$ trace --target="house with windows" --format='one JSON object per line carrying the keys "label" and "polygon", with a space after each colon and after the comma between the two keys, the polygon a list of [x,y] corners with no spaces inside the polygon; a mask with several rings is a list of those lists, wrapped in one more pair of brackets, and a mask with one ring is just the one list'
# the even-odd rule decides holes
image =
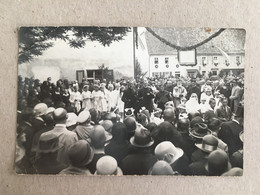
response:
{"label": "house with windows", "polygon": [[[137,56],[143,69],[149,72],[147,76],[154,77],[183,76],[192,76],[198,73],[203,74],[207,74],[210,72],[214,75],[218,75],[222,70],[222,74],[230,74],[237,75],[244,71],[244,61],[245,53],[244,49],[245,39],[245,31],[242,29],[226,29],[221,34],[195,49],[196,54],[195,59],[196,63],[192,65],[182,65],[179,61],[178,51],[157,38],[148,31],[144,31],[139,34],[138,42],[140,46],[137,49]],[[169,42],[182,47],[195,45],[195,44],[199,43],[207,38],[217,31],[219,29],[213,29],[207,32],[207,29],[177,28],[151,28],[158,35]]]}

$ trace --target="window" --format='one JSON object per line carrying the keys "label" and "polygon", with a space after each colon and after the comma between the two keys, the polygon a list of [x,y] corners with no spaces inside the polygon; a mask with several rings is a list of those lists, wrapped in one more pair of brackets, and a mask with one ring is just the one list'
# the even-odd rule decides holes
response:
{"label": "window", "polygon": [[89,78],[93,78],[94,76],[94,71],[92,70],[87,70],[87,77]]}
{"label": "window", "polygon": [[202,56],[202,65],[205,66],[207,64],[205,55],[203,58]]}
{"label": "window", "polygon": [[240,56],[236,56],[236,64],[239,65],[241,64],[241,60]]}
{"label": "window", "polygon": [[230,64],[228,60],[225,60],[225,61],[226,66],[230,66],[228,65]]}
{"label": "window", "polygon": [[213,70],[215,71],[212,71],[212,75],[217,75],[217,71]]}
{"label": "window", "polygon": [[158,64],[158,58],[154,58],[154,63],[157,64]]}
{"label": "window", "polygon": [[169,62],[169,58],[167,57],[165,57],[165,64],[168,64]]}
{"label": "window", "polygon": [[216,67],[218,64],[218,57],[214,56],[216,57],[213,57],[213,63]]}

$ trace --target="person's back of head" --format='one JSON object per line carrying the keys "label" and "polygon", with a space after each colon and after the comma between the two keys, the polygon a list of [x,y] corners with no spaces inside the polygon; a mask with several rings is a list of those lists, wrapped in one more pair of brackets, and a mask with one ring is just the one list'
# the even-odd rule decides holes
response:
{"label": "person's back of head", "polygon": [[151,133],[152,135],[153,133],[153,131],[158,127],[156,123],[152,122],[148,123],[146,127]]}
{"label": "person's back of head", "polygon": [[173,122],[175,119],[175,113],[173,108],[171,108],[167,107],[164,111],[163,113],[163,117],[164,121]]}
{"label": "person's back of head", "polygon": [[190,122],[188,118],[181,118],[178,120],[177,127],[178,131],[183,132],[181,133],[185,133],[189,132],[190,124]]}
{"label": "person's back of head", "polygon": [[64,124],[66,123],[67,115],[67,111],[63,108],[58,108],[54,110],[53,115],[54,119],[56,124]]}
{"label": "person's back of head", "polygon": [[106,138],[105,131],[104,127],[100,125],[96,125],[95,127],[94,125],[94,129],[95,130],[91,131],[90,136],[92,146],[96,149],[103,149],[104,147],[105,141],[106,143]]}
{"label": "person's back of head", "polygon": [[148,119],[146,115],[142,113],[138,113],[137,116],[137,122],[141,124],[145,127],[148,123]]}
{"label": "person's back of head", "polygon": [[113,125],[111,135],[112,133],[112,138],[113,140],[118,142],[126,140],[127,130],[127,128],[125,124],[120,122],[119,122],[117,123],[116,123]]}
{"label": "person's back of head", "polygon": [[208,161],[205,167],[206,169],[209,173],[209,175],[215,176],[219,176],[225,172],[231,169],[231,165],[229,161],[229,159],[227,153],[222,150],[215,150],[211,152],[208,157]]}
{"label": "person's back of head", "polygon": [[175,142],[173,141],[179,138],[179,134],[173,125],[167,121],[164,121],[157,127],[153,134],[153,136],[155,140],[156,144],[160,143],[164,141],[168,141]]}
{"label": "person's back of head", "polygon": [[127,137],[129,138],[133,136],[136,128],[137,126],[136,121],[134,117],[127,117],[124,121],[125,126],[126,124],[127,130]]}

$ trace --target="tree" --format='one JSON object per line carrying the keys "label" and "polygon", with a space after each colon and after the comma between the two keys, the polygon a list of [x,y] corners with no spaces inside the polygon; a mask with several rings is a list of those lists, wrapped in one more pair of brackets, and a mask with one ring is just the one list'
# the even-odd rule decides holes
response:
{"label": "tree", "polygon": [[104,46],[109,46],[112,42],[117,41],[123,40],[123,38],[131,29],[127,27],[21,27],[19,30],[19,51],[18,62],[19,64],[31,61],[34,57],[42,55],[43,52],[53,46],[55,40],[59,39],[64,41],[68,43],[70,47],[75,48],[83,48],[86,44],[87,40],[93,41],[97,41]]}
{"label": "tree", "polygon": [[135,78],[138,79],[143,77],[147,74],[147,70],[146,72],[143,72],[139,61],[136,59],[135,60],[135,68],[134,66],[135,70],[134,73],[135,71]]}

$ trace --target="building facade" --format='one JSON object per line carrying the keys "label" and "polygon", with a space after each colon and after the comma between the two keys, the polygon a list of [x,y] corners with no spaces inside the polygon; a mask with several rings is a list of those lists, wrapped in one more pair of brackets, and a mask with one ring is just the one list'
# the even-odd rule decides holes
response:
{"label": "building facade", "polygon": [[[147,76],[151,77],[188,76],[192,77],[197,74],[206,75],[210,74],[213,75],[226,74],[237,75],[244,71],[245,61],[245,53],[244,49],[245,39],[245,31],[242,29],[227,29],[218,36],[207,43],[196,48],[196,64],[189,66],[180,64],[178,57],[178,52],[175,48],[170,47],[155,37],[149,32],[144,30],[139,35],[138,41],[140,46],[137,52],[139,55],[138,59],[142,67],[148,72]],[[211,35],[203,33],[203,29],[199,30],[180,28],[176,29],[172,28],[159,29],[153,28],[154,32],[156,32],[162,37],[167,39],[168,41],[177,45],[183,45],[187,46],[195,44]]]}

